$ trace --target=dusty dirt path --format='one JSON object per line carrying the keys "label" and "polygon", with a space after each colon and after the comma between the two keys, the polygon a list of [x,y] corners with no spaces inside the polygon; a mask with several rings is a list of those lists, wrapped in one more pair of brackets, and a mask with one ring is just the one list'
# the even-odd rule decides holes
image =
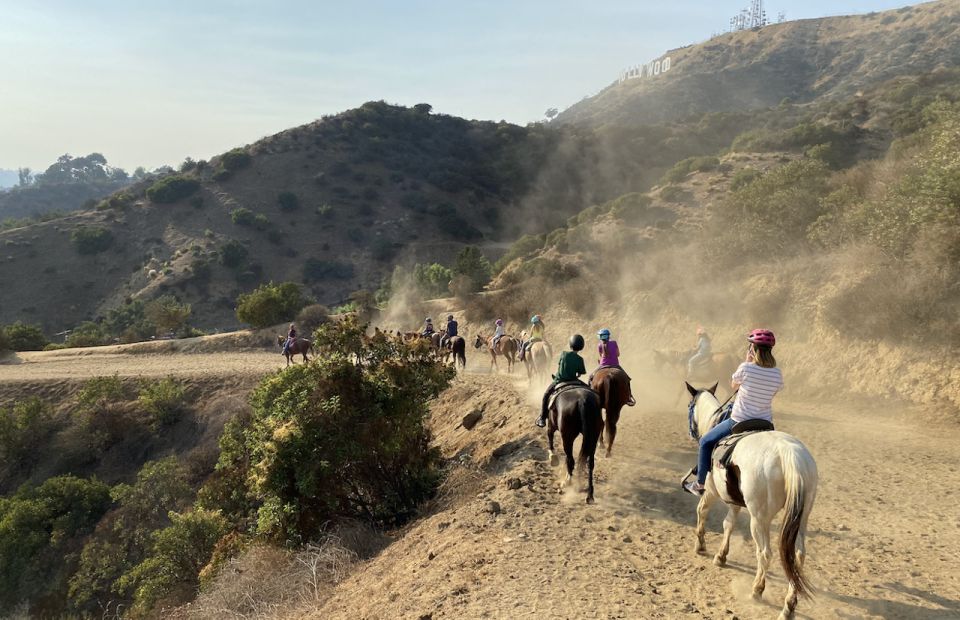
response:
{"label": "dusty dirt path", "polygon": [[[680,618],[776,618],[786,589],[777,559],[762,603],[749,598],[755,552],[743,513],[734,537],[727,569],[711,565],[725,511],[715,507],[710,521],[707,556],[693,554],[696,499],[678,490],[678,478],[694,461],[694,446],[685,435],[685,405],[648,397],[637,408],[625,410],[613,458],[598,460],[597,505],[586,507],[580,494],[559,496],[555,491],[558,472],[545,464],[545,441],[531,426],[534,411],[524,383],[502,377],[467,374],[435,408],[436,433],[450,456],[466,462],[482,462],[495,448],[504,456],[490,460],[487,477],[464,500],[434,512],[336,588],[337,592],[316,617],[359,618]],[[956,461],[960,431],[947,427],[930,429],[907,423],[903,417],[865,407],[809,405],[783,400],[777,411],[778,428],[802,438],[817,459],[822,483],[810,527],[808,574],[818,590],[817,599],[800,602],[798,618],[960,618],[960,496]],[[471,432],[455,427],[460,415],[485,404],[484,418]],[[656,383],[637,388],[643,395],[663,388]],[[510,479],[518,479],[520,488],[511,490]]]}

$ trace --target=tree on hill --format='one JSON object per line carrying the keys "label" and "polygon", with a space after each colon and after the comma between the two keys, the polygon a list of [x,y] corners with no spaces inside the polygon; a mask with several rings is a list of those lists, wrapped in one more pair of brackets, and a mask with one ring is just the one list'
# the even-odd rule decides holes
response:
{"label": "tree on hill", "polygon": [[281,323],[292,321],[299,311],[309,303],[298,284],[290,282],[285,282],[277,284],[271,282],[260,286],[250,293],[240,295],[237,300],[236,316],[241,322],[249,324],[256,328],[262,328]]}
{"label": "tree on hill", "polygon": [[26,324],[19,321],[3,329],[5,338],[10,349],[16,351],[38,351],[43,349],[49,342],[41,327],[37,325]]}
{"label": "tree on hill", "polygon": [[461,293],[464,286],[471,292],[478,291],[489,281],[492,273],[492,267],[489,261],[476,246],[466,246],[460,252],[457,257],[452,270],[455,277],[461,278],[461,283],[458,287]]}

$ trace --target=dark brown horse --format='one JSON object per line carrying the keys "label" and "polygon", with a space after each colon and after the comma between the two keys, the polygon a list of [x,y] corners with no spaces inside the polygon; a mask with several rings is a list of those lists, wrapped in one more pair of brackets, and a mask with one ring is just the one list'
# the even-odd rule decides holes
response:
{"label": "dark brown horse", "polygon": [[621,369],[616,367],[606,367],[598,370],[593,376],[591,383],[592,389],[597,392],[602,407],[605,411],[605,431],[606,457],[610,457],[612,453],[612,448],[617,432],[617,426],[622,408],[631,401],[630,377]]}
{"label": "dark brown horse", "polygon": [[446,349],[453,358],[452,362],[455,367],[459,364],[461,368],[465,369],[466,363],[465,351],[466,347],[466,340],[460,336],[451,336],[446,343]]}
{"label": "dark brown horse", "polygon": [[517,340],[507,335],[501,336],[495,348],[493,344],[493,337],[487,338],[478,333],[475,343],[475,348],[479,349],[485,345],[491,356],[491,370],[498,369],[497,357],[502,356],[507,359],[508,373],[512,373],[519,347]]}
{"label": "dark brown horse", "polygon": [[[302,355],[304,363],[308,362],[308,352],[313,353],[313,345],[311,341],[307,339],[297,337],[291,344],[284,353],[287,361],[287,367],[293,361],[293,357],[298,354]],[[282,351],[287,338],[279,334],[277,340]]]}
{"label": "dark brown horse", "polygon": [[547,430],[551,466],[558,466],[559,460],[554,451],[554,433],[560,430],[566,461],[567,477],[561,486],[560,492],[572,482],[574,466],[573,448],[576,437],[582,435],[581,447],[576,463],[581,474],[586,465],[588,482],[586,503],[594,503],[594,485],[593,481],[596,449],[600,436],[603,431],[603,421],[599,397],[591,388],[585,386],[565,390],[558,394],[550,408]]}

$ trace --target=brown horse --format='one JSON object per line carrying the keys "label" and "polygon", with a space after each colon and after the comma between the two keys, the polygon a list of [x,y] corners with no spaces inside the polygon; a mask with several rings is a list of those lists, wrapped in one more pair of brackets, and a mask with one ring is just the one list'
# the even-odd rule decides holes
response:
{"label": "brown horse", "polygon": [[445,346],[450,355],[452,355],[452,362],[455,368],[458,364],[464,370],[466,366],[465,348],[466,350],[466,340],[460,336],[452,336],[447,341]]}
{"label": "brown horse", "polygon": [[610,457],[612,453],[612,448],[617,432],[617,426],[622,408],[631,401],[630,377],[621,369],[616,367],[606,367],[598,370],[593,376],[591,383],[592,389],[597,392],[602,407],[605,411],[605,431],[606,457]]}
{"label": "brown horse", "polygon": [[581,474],[586,464],[588,481],[586,502],[590,504],[594,502],[594,480],[595,452],[600,436],[603,431],[603,422],[599,397],[591,388],[585,386],[565,390],[559,393],[550,407],[547,430],[551,466],[559,465],[559,460],[554,451],[554,433],[560,430],[566,461],[567,477],[561,486],[560,492],[572,482],[574,466],[573,448],[576,437],[582,435],[581,447],[576,463]]}
{"label": "brown horse", "polygon": [[497,356],[503,356],[507,361],[508,369],[508,373],[512,373],[516,355],[518,350],[518,344],[517,340],[510,336],[506,335],[502,336],[498,342],[496,347],[493,346],[493,337],[487,338],[485,336],[478,334],[475,343],[475,348],[479,349],[485,345],[491,356],[491,371],[496,367],[499,371],[497,360]]}
{"label": "brown horse", "polygon": [[[297,337],[291,344],[284,353],[288,367],[293,360],[293,357],[298,354],[302,355],[304,363],[308,362],[308,352],[313,353],[313,345],[311,341],[307,339]],[[287,338],[278,334],[278,344],[282,351]]]}
{"label": "brown horse", "polygon": [[739,364],[738,359],[728,353],[713,353],[709,362],[696,367],[692,376],[688,376],[687,369],[689,357],[693,354],[687,351],[669,351],[653,350],[654,364],[661,373],[668,368],[677,373],[682,379],[694,383],[710,384],[717,382],[725,386],[729,385],[732,376]]}

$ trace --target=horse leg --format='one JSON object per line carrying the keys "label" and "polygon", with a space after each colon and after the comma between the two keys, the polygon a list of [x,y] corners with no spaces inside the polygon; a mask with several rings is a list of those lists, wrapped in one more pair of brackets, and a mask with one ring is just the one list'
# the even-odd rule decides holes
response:
{"label": "horse leg", "polygon": [[751,533],[756,546],[757,570],[753,586],[753,599],[761,600],[765,587],[766,574],[772,554],[770,547],[770,519],[765,516],[756,515],[751,509],[750,513],[751,519]]}
{"label": "horse leg", "polygon": [[605,432],[605,442],[606,450],[605,457],[609,459],[612,455],[612,448],[617,432],[617,426],[620,415],[620,411],[618,408],[614,407],[612,411],[608,410],[606,414],[604,434]]}
{"label": "horse leg", "polygon": [[707,518],[710,508],[718,498],[712,486],[708,484],[705,492],[701,497],[697,507],[697,517],[696,534],[697,540],[695,548],[695,554],[703,554],[705,551],[705,531]]}
{"label": "horse leg", "polygon": [[554,442],[554,436],[557,429],[552,420],[548,420],[548,427],[547,431],[549,451],[550,466],[555,467],[559,465],[559,459],[555,453]]}
{"label": "horse leg", "polygon": [[580,455],[579,459],[581,467],[585,459],[587,468],[587,492],[586,503],[590,504],[594,503],[594,480],[595,458],[596,447],[604,429],[603,419],[599,419],[594,429],[584,429],[581,445]]}
{"label": "horse leg", "polygon": [[741,507],[734,505],[730,505],[726,516],[723,523],[723,536],[720,548],[714,558],[714,564],[717,566],[725,566],[729,550],[731,537]]}
{"label": "horse leg", "polygon": [[561,436],[566,460],[567,477],[562,484],[560,491],[571,484],[573,480],[573,474],[576,462],[573,453],[573,448],[577,433],[569,428],[569,424],[568,427],[561,432]]}

